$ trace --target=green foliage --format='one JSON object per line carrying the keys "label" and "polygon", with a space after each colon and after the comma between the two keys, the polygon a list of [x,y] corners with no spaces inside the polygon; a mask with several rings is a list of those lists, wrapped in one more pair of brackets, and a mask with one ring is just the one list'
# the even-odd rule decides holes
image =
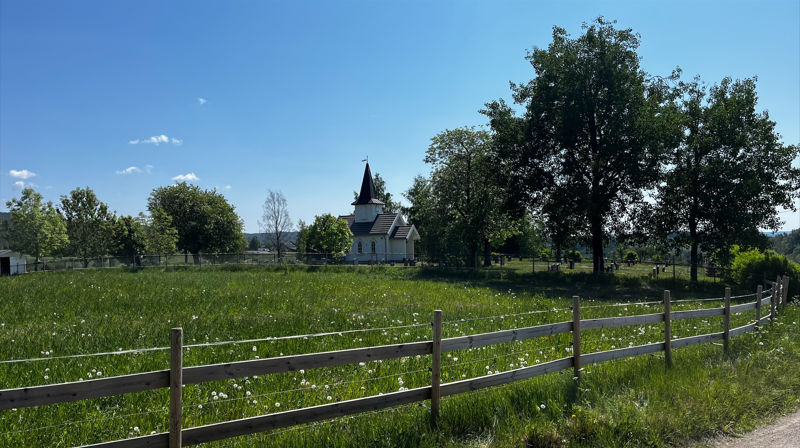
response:
{"label": "green foliage", "polygon": [[[800,153],[800,148],[783,144],[767,112],[757,112],[756,78],[733,81],[725,77],[720,83],[709,88],[697,79],[692,82],[681,82],[675,89],[673,106],[674,130],[679,138],[665,162],[673,166],[666,174],[665,180],[656,197],[658,206],[653,218],[656,237],[666,239],[668,235],[675,235],[670,241],[676,246],[691,246],[690,264],[697,266],[700,252],[709,253],[719,250],[726,251],[733,243],[754,247],[765,247],[766,239],[759,229],[779,229],[780,223],[777,207],[793,208],[793,200],[799,195],[800,169],[792,167],[792,162]],[[697,275],[694,267],[693,278]]]}
{"label": "green foliage", "polygon": [[800,263],[800,229],[794,229],[791,233],[775,235],[771,240],[773,249],[778,253],[786,256],[793,261]]}
{"label": "green foliage", "polygon": [[19,199],[15,198],[5,204],[10,212],[10,221],[4,223],[4,232],[10,248],[23,254],[32,255],[35,259],[56,253],[68,244],[67,228],[64,219],[53,206],[52,202],[43,203],[42,195],[31,188],[24,188]]}
{"label": "green foliage", "polygon": [[123,256],[129,259],[134,256],[143,252],[145,248],[145,242],[144,227],[139,220],[130,216],[122,216],[117,219],[113,227],[113,240],[111,253],[118,256]]}
{"label": "green foliage", "polygon": [[144,251],[149,254],[162,255],[175,253],[177,249],[178,234],[177,230],[172,224],[172,218],[162,208],[157,208],[152,210],[149,217],[141,213],[137,219],[142,224]]}
{"label": "green foliage", "polygon": [[[385,213],[396,213],[400,212],[402,208],[400,203],[394,200],[392,194],[386,190],[386,181],[376,172],[373,177],[373,181],[375,188],[376,195],[380,201],[384,202],[383,211]],[[354,201],[358,201],[359,192],[354,191]]]}
{"label": "green foliage", "polygon": [[259,249],[261,243],[257,236],[254,235],[251,239],[248,245],[248,250],[253,251],[255,251]]}
{"label": "green foliage", "polygon": [[623,260],[627,262],[636,262],[640,259],[636,251],[632,250],[626,250],[624,254]]}
{"label": "green foliage", "polygon": [[757,286],[763,284],[765,280],[775,281],[778,276],[788,275],[790,279],[789,284],[789,296],[792,297],[800,293],[800,265],[773,251],[769,250],[763,252],[757,249],[741,251],[736,247],[731,250],[733,258],[730,268],[725,270],[727,279],[736,283],[750,290],[755,290]]}
{"label": "green foliage", "polygon": [[[512,221],[503,208],[504,189],[500,181],[502,177],[495,161],[491,136],[488,132],[467,127],[444,131],[434,137],[426,153],[425,162],[431,165],[431,176],[427,184],[417,184],[414,188],[421,188],[413,196],[407,195],[410,200],[425,199],[412,205],[418,209],[428,207],[423,213],[439,226],[443,227],[443,236],[459,241],[469,254],[468,265],[476,261],[479,247],[489,248],[492,241],[496,246],[513,234]],[[436,235],[421,234],[423,238],[436,238]],[[445,245],[445,253],[450,253]]]}
{"label": "green foliage", "polygon": [[153,190],[148,200],[148,210],[152,213],[157,209],[161,209],[170,217],[178,235],[177,248],[193,254],[203,253],[235,253],[244,250],[247,244],[242,232],[242,223],[233,206],[220,194],[213,190],[203,190],[196,186],[183,182],[175,185],[157,188]]}
{"label": "green foliage", "polygon": [[69,196],[61,196],[61,211],[66,223],[69,244],[66,249],[69,254],[82,260],[86,267],[89,259],[106,255],[114,248],[114,234],[117,221],[115,216],[109,210],[107,205],[98,199],[92,189],[88,187],[84,189],[79,187],[70,192]]}
{"label": "green foliage", "polygon": [[316,215],[314,222],[308,227],[307,246],[308,250],[338,256],[344,256],[351,246],[353,236],[346,221],[337,218],[330,214]]}
{"label": "green foliage", "polygon": [[577,250],[573,249],[574,250],[570,250],[567,254],[567,258],[570,260],[577,262],[581,262],[582,258],[582,257],[581,253]]}
{"label": "green foliage", "polygon": [[650,81],[639,65],[639,37],[629,29],[617,30],[612,23],[601,18],[586,26],[581,36],[572,39],[563,28],[554,27],[551,42],[547,48],[536,48],[526,57],[537,74],[530,82],[512,86],[515,101],[526,108],[525,117],[515,117],[512,109],[501,100],[488,104],[485,111],[498,138],[498,151],[504,163],[512,167],[512,184],[520,189],[520,201],[525,205],[542,207],[557,252],[575,240],[590,240],[595,272],[603,271],[603,250],[608,228],[619,228],[623,223],[630,222],[635,210],[643,205],[642,189],[652,184],[657,178],[661,152],[665,143],[659,134],[663,85]]}

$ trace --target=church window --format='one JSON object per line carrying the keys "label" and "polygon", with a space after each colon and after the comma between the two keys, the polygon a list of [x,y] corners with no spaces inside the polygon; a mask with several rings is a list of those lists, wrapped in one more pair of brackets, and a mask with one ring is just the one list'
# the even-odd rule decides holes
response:
{"label": "church window", "polygon": [[362,242],[360,240],[357,244],[357,250],[359,254],[362,254],[363,252]]}
{"label": "church window", "polygon": [[374,241],[372,241],[371,244],[371,251],[373,254],[376,253],[376,245]]}

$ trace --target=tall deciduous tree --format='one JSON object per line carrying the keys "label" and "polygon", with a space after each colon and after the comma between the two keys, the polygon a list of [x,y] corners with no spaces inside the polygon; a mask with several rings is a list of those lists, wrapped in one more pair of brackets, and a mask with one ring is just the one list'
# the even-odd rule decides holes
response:
{"label": "tall deciduous tree", "polygon": [[655,225],[661,236],[674,235],[674,244],[690,246],[691,280],[696,282],[699,252],[729,254],[728,248],[734,244],[762,248],[767,242],[759,229],[778,229],[781,224],[776,207],[783,207],[794,210],[793,202],[798,195],[800,171],[790,165],[800,153],[797,146],[784,145],[767,112],[757,113],[756,82],[754,78],[735,81],[725,77],[722,82],[709,88],[696,79],[692,82],[681,82],[677,88],[678,134],[682,137],[669,156],[669,170],[657,194],[658,208]]}
{"label": "tall deciduous tree", "polygon": [[10,212],[10,221],[4,222],[6,237],[11,248],[16,251],[33,256],[37,261],[40,257],[50,255],[65,247],[68,243],[66,224],[63,218],[59,215],[51,202],[44,203],[42,195],[31,188],[24,188],[19,199],[15,198],[5,204]]}
{"label": "tall deciduous tree", "polygon": [[292,222],[289,215],[287,202],[282,192],[269,190],[267,198],[263,204],[263,213],[259,223],[262,230],[272,240],[279,260],[281,259],[283,248],[286,242],[286,233],[292,230]]}
{"label": "tall deciduous tree", "polygon": [[[478,250],[482,245],[485,253],[485,264],[489,264],[490,241],[501,234],[508,231],[510,221],[504,211],[506,194],[500,182],[498,172],[502,171],[495,162],[491,136],[488,132],[471,128],[461,128],[445,131],[432,138],[432,142],[426,153],[425,162],[431,164],[432,169],[430,184],[431,191],[436,198],[437,209],[449,213],[442,222],[449,226],[468,249],[470,265],[477,267]],[[442,207],[445,203],[447,208]]]}
{"label": "tall deciduous tree", "polygon": [[181,250],[195,255],[195,262],[199,264],[199,252],[212,253],[216,252],[229,253],[242,251],[246,246],[246,241],[242,233],[242,223],[233,206],[220,194],[215,190],[203,190],[196,186],[183,182],[174,185],[156,188],[152,191],[148,201],[148,210],[152,213],[157,209],[161,209],[172,218],[172,225],[176,228],[178,235],[177,247]]}
{"label": "tall deciduous tree", "polygon": [[525,85],[512,84],[515,102],[526,107],[524,119],[518,120],[503,102],[489,103],[485,112],[490,117],[493,130],[502,138],[498,143],[503,153],[511,155],[510,162],[518,178],[518,185],[526,194],[520,194],[522,200],[536,200],[540,191],[571,206],[554,208],[563,219],[567,213],[578,226],[574,234],[588,233],[591,245],[595,273],[604,270],[603,254],[604,242],[615,223],[627,219],[626,209],[642,200],[642,189],[656,180],[663,144],[658,135],[658,114],[663,101],[663,85],[650,82],[640,68],[637,50],[640,38],[629,29],[619,30],[601,17],[593,23],[584,26],[583,35],[572,39],[563,28],[554,27],[552,43],[546,49],[536,48],[526,56],[537,76]]}
{"label": "tall deciduous tree", "polygon": [[61,212],[66,222],[69,244],[67,249],[70,254],[82,260],[84,267],[88,267],[89,259],[106,255],[113,249],[113,240],[116,218],[113,213],[109,211],[107,204],[99,200],[91,188],[82,188],[78,187],[70,192],[68,196],[61,196]]}

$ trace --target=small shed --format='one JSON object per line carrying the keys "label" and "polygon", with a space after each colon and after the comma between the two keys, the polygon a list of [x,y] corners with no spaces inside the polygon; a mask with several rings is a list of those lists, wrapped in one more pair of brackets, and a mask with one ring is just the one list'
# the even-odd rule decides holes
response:
{"label": "small shed", "polygon": [[26,273],[26,257],[20,253],[9,250],[0,250],[0,276],[22,274]]}

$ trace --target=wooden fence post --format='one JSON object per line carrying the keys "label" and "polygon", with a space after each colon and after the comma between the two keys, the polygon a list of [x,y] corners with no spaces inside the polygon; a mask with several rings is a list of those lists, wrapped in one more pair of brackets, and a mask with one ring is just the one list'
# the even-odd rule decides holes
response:
{"label": "wooden fence post", "polygon": [[440,406],[440,390],[441,368],[441,355],[442,351],[441,347],[442,331],[442,310],[434,310],[433,333],[432,356],[432,377],[431,400],[431,414],[433,423],[436,424],[438,419]]}
{"label": "wooden fence post", "polygon": [[170,396],[169,409],[170,414],[169,423],[169,448],[182,448],[182,351],[183,345],[182,328],[172,328],[171,333],[170,379],[170,383],[169,398]]}
{"label": "wooden fence post", "polygon": [[784,279],[782,291],[783,291],[781,302],[781,306],[785,306],[788,300],[788,294],[789,280],[790,280],[788,275],[785,275],[783,279]]}
{"label": "wooden fence post", "polygon": [[665,359],[667,368],[672,367],[671,344],[671,299],[669,290],[664,290],[664,323],[665,345],[664,347],[665,351]]}
{"label": "wooden fence post", "polygon": [[772,287],[772,292],[770,298],[770,322],[774,322],[776,315],[776,307],[775,302],[777,297],[778,289],[778,284],[773,282]]}
{"label": "wooden fence post", "polygon": [[724,327],[723,332],[723,346],[726,353],[729,351],[730,341],[730,303],[731,289],[727,286],[725,289],[724,311],[723,320]]}
{"label": "wooden fence post", "polygon": [[581,351],[580,342],[580,300],[579,296],[573,296],[573,324],[572,328],[573,338],[573,358],[574,378],[579,381],[580,379],[580,367],[581,369],[580,358]]}
{"label": "wooden fence post", "polygon": [[761,310],[761,304],[763,297],[763,286],[759,284],[757,288],[756,299],[757,299],[756,304],[756,327],[760,328]]}

